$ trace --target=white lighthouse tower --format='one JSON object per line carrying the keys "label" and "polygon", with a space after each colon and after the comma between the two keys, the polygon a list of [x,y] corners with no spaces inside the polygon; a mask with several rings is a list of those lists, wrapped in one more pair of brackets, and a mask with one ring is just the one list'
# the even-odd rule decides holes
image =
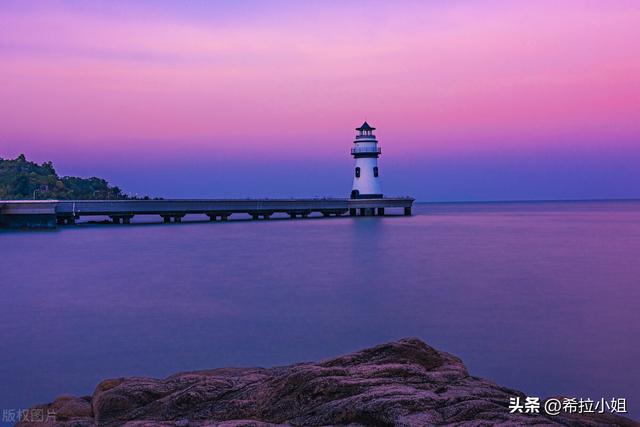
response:
{"label": "white lighthouse tower", "polygon": [[364,198],[383,198],[380,180],[377,160],[382,150],[378,147],[376,137],[372,133],[375,129],[365,121],[361,127],[355,129],[359,132],[354,141],[355,146],[350,150],[355,159],[355,165],[353,185],[351,195],[351,199]]}

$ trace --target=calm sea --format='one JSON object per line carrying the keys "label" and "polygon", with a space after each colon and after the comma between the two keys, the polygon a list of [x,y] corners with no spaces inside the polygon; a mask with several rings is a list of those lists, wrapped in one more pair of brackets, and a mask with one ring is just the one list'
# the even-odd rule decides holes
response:
{"label": "calm sea", "polygon": [[84,225],[51,231],[0,233],[0,409],[19,409],[66,393],[89,396],[100,379],[121,376],[166,376],[175,372],[225,366],[270,366],[325,358],[407,336],[417,336],[431,345],[460,356],[472,373],[536,396],[561,395],[592,399],[626,397],[633,416],[640,419],[640,202],[545,202],[527,203],[423,204],[414,208],[414,216],[169,224]]}

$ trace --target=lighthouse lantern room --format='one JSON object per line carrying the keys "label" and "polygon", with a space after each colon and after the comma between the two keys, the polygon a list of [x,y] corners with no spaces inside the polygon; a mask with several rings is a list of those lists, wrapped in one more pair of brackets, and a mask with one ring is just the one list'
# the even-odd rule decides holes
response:
{"label": "lighthouse lantern room", "polygon": [[381,187],[379,172],[377,161],[381,153],[381,149],[378,147],[376,138],[373,132],[375,128],[371,126],[365,121],[361,127],[355,129],[359,132],[354,141],[355,146],[351,149],[351,153],[355,159],[355,165],[353,185],[351,195],[351,199],[364,198],[383,198]]}

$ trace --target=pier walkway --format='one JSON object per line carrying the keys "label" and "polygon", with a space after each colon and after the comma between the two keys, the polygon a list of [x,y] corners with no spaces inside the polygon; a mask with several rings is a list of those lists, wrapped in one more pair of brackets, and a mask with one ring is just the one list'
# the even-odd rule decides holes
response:
{"label": "pier walkway", "polygon": [[83,217],[108,217],[112,223],[128,224],[135,215],[158,215],[164,223],[181,222],[183,217],[192,214],[203,214],[208,216],[211,221],[224,220],[235,214],[247,214],[254,219],[268,219],[276,213],[286,214],[291,218],[305,218],[313,214],[320,214],[324,216],[340,216],[344,215],[361,216],[384,215],[390,213],[389,209],[399,209],[402,214],[411,216],[411,210],[414,199],[409,197],[386,197],[371,199],[322,198],[306,199],[232,199],[152,200],[38,200],[0,201],[0,226],[8,228],[54,228],[59,225],[71,225]]}

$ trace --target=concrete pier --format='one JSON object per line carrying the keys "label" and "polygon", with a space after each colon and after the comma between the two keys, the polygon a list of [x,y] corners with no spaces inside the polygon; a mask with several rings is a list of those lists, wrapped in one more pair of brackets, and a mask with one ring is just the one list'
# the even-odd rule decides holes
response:
{"label": "concrete pier", "polygon": [[69,218],[62,216],[58,216],[56,211],[57,205],[56,201],[44,201],[27,200],[23,201],[0,201],[0,227],[9,228],[54,228],[59,224],[63,224],[73,220],[73,215]]}
{"label": "concrete pier", "polygon": [[410,215],[414,199],[409,197],[386,197],[371,199],[322,198],[314,199],[222,199],[200,200],[46,200],[0,201],[0,227],[11,228],[54,228],[58,225],[74,225],[77,219],[89,217],[109,217],[114,224],[129,224],[135,215],[156,215],[161,217],[164,223],[180,223],[186,215],[196,214],[207,215],[212,222],[219,218],[223,221],[236,214],[248,214],[251,218],[267,220],[275,214],[285,214],[292,218],[307,218],[313,214],[329,217],[348,214],[354,217],[363,216],[386,215],[388,210],[396,208],[400,214]]}

